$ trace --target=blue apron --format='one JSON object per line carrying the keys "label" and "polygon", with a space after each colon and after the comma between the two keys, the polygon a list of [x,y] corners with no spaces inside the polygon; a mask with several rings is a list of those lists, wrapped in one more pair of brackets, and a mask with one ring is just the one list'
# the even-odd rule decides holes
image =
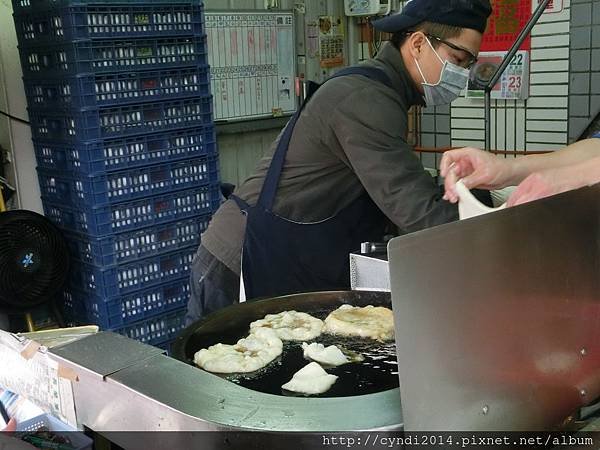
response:
{"label": "blue apron", "polygon": [[[349,288],[349,254],[358,251],[362,242],[382,240],[386,218],[365,191],[360,197],[333,217],[314,223],[298,223],[276,215],[273,211],[277,189],[294,128],[306,103],[319,86],[314,84],[311,93],[288,123],[275,151],[256,205],[251,206],[237,196],[232,197],[247,217],[247,222],[242,254],[242,270],[245,295],[248,300],[266,297],[273,297],[295,293],[334,290],[345,290]],[[363,67],[351,67],[335,74],[332,78],[349,75],[361,75],[391,87],[391,81],[381,69]]]}

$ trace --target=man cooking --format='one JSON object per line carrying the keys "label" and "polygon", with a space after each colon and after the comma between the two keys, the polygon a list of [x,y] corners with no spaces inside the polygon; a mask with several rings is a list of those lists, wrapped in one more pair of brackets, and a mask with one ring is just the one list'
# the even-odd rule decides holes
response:
{"label": "man cooking", "polygon": [[359,250],[361,242],[381,240],[388,219],[404,234],[458,219],[457,207],[443,200],[441,191],[407,143],[409,107],[416,105],[437,106],[451,103],[467,85],[470,69],[476,61],[491,8],[488,0],[412,0],[398,13],[373,22],[376,28],[392,34],[391,42],[386,43],[374,59],[345,70],[328,80],[290,121],[275,142],[269,155],[260,161],[254,175],[244,182],[216,213],[202,238],[200,247],[192,265],[190,298],[186,320],[187,325],[205,315],[238,301],[242,276],[242,296],[251,299],[301,292],[345,289],[349,287],[349,253]]}

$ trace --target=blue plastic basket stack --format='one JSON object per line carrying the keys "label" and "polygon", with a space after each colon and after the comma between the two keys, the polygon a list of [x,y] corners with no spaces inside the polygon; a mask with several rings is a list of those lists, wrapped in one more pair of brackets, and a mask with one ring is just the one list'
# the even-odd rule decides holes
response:
{"label": "blue plastic basket stack", "polygon": [[65,296],[67,310],[74,321],[94,323],[153,345],[166,346],[183,327],[183,315],[189,294],[188,272],[202,232],[220,203],[219,177],[202,1],[196,0],[13,0],[14,15],[45,215],[65,231],[74,259],[72,280]]}

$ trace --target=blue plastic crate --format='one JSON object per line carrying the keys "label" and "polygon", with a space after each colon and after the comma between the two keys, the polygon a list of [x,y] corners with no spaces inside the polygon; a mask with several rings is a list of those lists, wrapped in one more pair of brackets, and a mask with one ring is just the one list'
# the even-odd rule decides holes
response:
{"label": "blue plastic crate", "polygon": [[[184,328],[184,323],[186,308],[182,307],[178,309],[165,310],[157,315],[143,318],[137,322],[131,323],[127,323],[121,327],[112,328],[113,331],[151,345],[163,345],[174,340]],[[93,314],[88,319],[88,314],[82,301],[80,301],[76,294],[74,295],[67,291],[65,294],[65,316],[72,324],[89,324],[94,322]],[[185,286],[183,278],[178,286]],[[129,297],[133,298],[141,294],[133,294]],[[77,312],[73,312],[72,304]],[[75,318],[73,318],[75,314],[80,314]],[[105,329],[111,329],[106,327],[101,327]]]}
{"label": "blue plastic crate", "polygon": [[78,262],[74,263],[78,269],[72,271],[70,285],[73,289],[101,298],[110,298],[120,296],[188,276],[192,260],[197,250],[197,245],[166,254],[151,257],[123,264],[103,267]]}
{"label": "blue plastic crate", "polygon": [[110,173],[101,175],[76,177],[64,172],[50,171],[43,169],[38,169],[38,177],[41,193],[44,198],[52,202],[68,204],[76,207],[101,206],[139,199],[146,197],[219,182],[219,173],[218,160],[216,156],[205,156],[200,158]]}
{"label": "blue plastic crate", "polygon": [[143,134],[195,126],[209,125],[213,123],[212,108],[212,97],[206,97],[192,98],[96,109],[85,109],[71,112],[34,110],[29,108],[29,116],[31,124],[32,134],[35,139],[65,142],[84,142],[94,140]]}
{"label": "blue plastic crate", "polygon": [[85,302],[73,296],[72,289],[66,288],[62,294],[62,311],[65,320],[68,326],[75,326],[92,324],[92,321],[88,317]]}
{"label": "blue plastic crate", "polygon": [[166,341],[154,343],[153,346],[161,349],[165,351],[168,356],[172,355],[171,354],[171,347],[174,341],[175,340],[170,339]]}
{"label": "blue plastic crate", "polygon": [[208,66],[199,66],[140,72],[126,72],[114,74],[84,74],[73,77],[66,77],[24,80],[25,91],[29,108],[36,110],[43,109],[56,110],[105,107],[150,101],[161,101],[192,97],[206,97],[210,95],[210,78]]}
{"label": "blue plastic crate", "polygon": [[162,225],[143,228],[139,230],[111,235],[101,238],[97,238],[71,233],[65,233],[67,237],[67,242],[73,257],[86,263],[101,266],[106,266],[124,263],[177,250],[181,248],[192,246],[199,246],[201,233],[205,231],[213,214],[208,214],[190,219],[180,220]]}
{"label": "blue plastic crate", "polygon": [[51,6],[47,3],[34,5],[26,12],[15,13],[14,18],[19,45],[44,45],[55,42],[66,42],[80,39],[149,37],[156,36],[190,36],[203,34],[204,14],[202,5],[183,2],[168,4],[123,4],[73,4],[62,6]]}
{"label": "blue plastic crate", "polygon": [[179,0],[12,0],[14,14],[18,15],[30,13],[43,8],[47,9],[67,6],[72,5],[135,5],[139,4],[146,5],[159,5],[182,4],[192,4],[194,5],[203,4],[203,0],[189,0],[185,1]]}
{"label": "blue plastic crate", "polygon": [[53,203],[46,199],[42,198],[45,215],[58,226],[64,229],[97,237],[105,236],[114,233],[129,231],[153,225],[159,225],[175,220],[181,220],[216,211],[221,203],[220,185],[215,184],[158,196],[102,207],[84,207],[77,209],[58,203]]}
{"label": "blue plastic crate", "polygon": [[43,169],[65,171],[77,176],[84,175],[93,175],[151,165],[188,159],[205,155],[211,156],[217,154],[215,130],[213,124],[203,127],[175,130],[158,134],[149,134],[120,139],[91,141],[87,143],[63,143],[34,141],[34,146],[38,167]]}
{"label": "blue plastic crate", "polygon": [[185,319],[186,309],[184,308],[158,317],[146,319],[134,324],[111,330],[117,333],[124,335],[132,339],[151,345],[160,345],[173,340],[181,333],[185,327]]}
{"label": "blue plastic crate", "polygon": [[[70,448],[73,450],[92,450],[94,441],[82,432],[80,432],[75,428],[49,414],[44,414],[22,422],[17,423],[17,433],[35,433],[39,431],[40,433],[49,431],[58,436],[62,437],[66,440],[67,444],[62,446],[64,448]],[[29,448],[24,444],[17,444],[13,448]],[[11,447],[9,441],[7,449]]]}
{"label": "blue plastic crate", "polygon": [[125,295],[108,299],[85,293],[69,288],[64,293],[64,303],[66,311],[73,311],[67,314],[74,318],[74,323],[85,324],[96,324],[102,329],[111,329],[124,326],[145,319],[158,316],[177,309],[186,308],[190,293],[189,275],[171,282],[158,285],[154,287],[138,291]]}
{"label": "blue plastic crate", "polygon": [[106,39],[95,41],[87,40],[70,42],[62,44],[31,46],[19,46],[24,77],[28,79],[35,78],[75,76],[86,73],[109,73],[128,72],[143,70],[160,70],[177,67],[207,65],[207,55],[206,36],[182,37],[161,37],[134,39]]}

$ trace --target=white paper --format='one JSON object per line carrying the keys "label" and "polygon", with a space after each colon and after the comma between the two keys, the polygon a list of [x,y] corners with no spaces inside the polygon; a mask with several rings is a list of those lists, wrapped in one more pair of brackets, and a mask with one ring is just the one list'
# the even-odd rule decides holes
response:
{"label": "white paper", "polygon": [[33,341],[2,331],[0,331],[0,378],[0,386],[31,401],[45,412],[74,427],[77,427],[72,386],[71,381],[59,376],[59,364],[48,355],[46,347],[40,347],[30,360],[22,356],[22,352],[31,345],[36,345]]}

